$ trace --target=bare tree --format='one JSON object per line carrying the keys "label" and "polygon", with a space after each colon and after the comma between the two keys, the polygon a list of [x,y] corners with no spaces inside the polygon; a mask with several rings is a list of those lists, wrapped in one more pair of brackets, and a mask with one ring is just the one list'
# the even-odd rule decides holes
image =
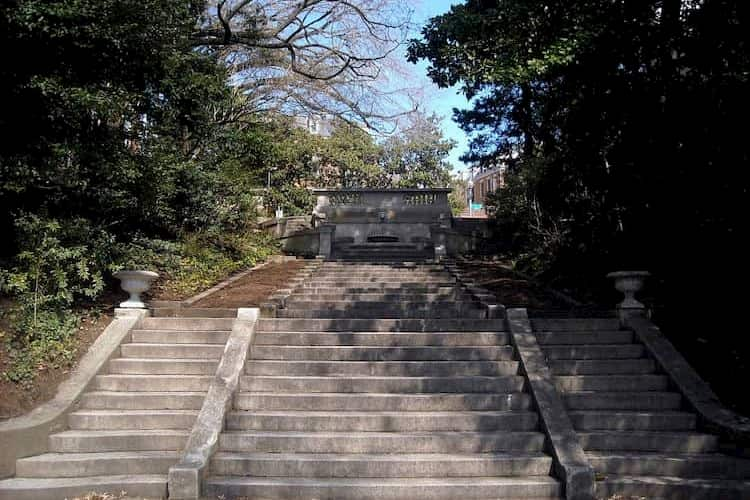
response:
{"label": "bare tree", "polygon": [[230,69],[234,84],[246,95],[246,111],[274,110],[289,114],[312,113],[334,116],[378,130],[392,126],[395,119],[412,109],[419,89],[409,86],[407,71],[401,62],[403,58],[399,50],[408,37],[411,12],[396,0],[210,0],[205,16],[194,35],[196,45],[210,50],[224,61]]}

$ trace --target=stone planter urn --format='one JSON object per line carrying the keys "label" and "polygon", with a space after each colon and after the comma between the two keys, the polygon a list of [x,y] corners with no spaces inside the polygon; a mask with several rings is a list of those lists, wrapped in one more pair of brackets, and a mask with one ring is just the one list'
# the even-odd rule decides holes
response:
{"label": "stone planter urn", "polygon": [[607,278],[613,279],[615,287],[617,290],[624,294],[625,298],[617,307],[621,321],[625,321],[629,316],[638,315],[643,315],[646,308],[642,303],[635,299],[635,294],[642,289],[646,278],[651,274],[646,271],[620,271],[607,274]]}
{"label": "stone planter urn", "polygon": [[113,275],[120,280],[121,288],[130,294],[129,299],[119,305],[119,307],[124,308],[135,308],[144,309],[148,306],[141,300],[140,294],[145,292],[149,289],[151,284],[158,276],[156,272],[141,270],[122,270]]}

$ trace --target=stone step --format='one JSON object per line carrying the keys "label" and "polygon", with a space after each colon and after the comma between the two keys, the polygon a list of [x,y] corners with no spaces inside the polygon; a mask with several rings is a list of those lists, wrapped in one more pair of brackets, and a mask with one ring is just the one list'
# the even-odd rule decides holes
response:
{"label": "stone step", "polygon": [[153,474],[167,474],[169,467],[178,462],[180,457],[180,451],[140,451],[134,452],[65,453],[48,453],[20,459],[16,461],[16,473],[17,477],[40,478],[53,478],[91,476]]}
{"label": "stone step", "polygon": [[559,391],[564,392],[591,391],[605,391],[609,392],[622,391],[630,392],[641,391],[663,391],[667,389],[668,385],[668,378],[663,375],[650,374],[646,375],[590,375],[558,376],[554,378],[555,384]]}
{"label": "stone step", "polygon": [[199,410],[202,406],[205,396],[205,392],[122,392],[100,391],[91,391],[83,394],[81,400],[81,407],[89,409],[133,410],[137,409],[174,410],[182,409],[187,410]]}
{"label": "stone step", "polygon": [[259,345],[252,348],[252,360],[319,360],[332,361],[336,360],[349,361],[469,361],[513,360],[514,350],[511,346],[471,346],[449,347],[406,347],[352,346],[267,346]]}
{"label": "stone step", "polygon": [[434,394],[391,394],[373,393],[367,394],[327,393],[293,393],[279,394],[240,392],[235,397],[235,410],[264,410],[367,411],[488,411],[529,410],[531,403],[530,395],[523,393],[491,394],[442,394],[438,397]]}
{"label": "stone step", "polygon": [[285,307],[289,309],[307,309],[341,311],[345,312],[352,310],[382,310],[407,312],[411,309],[419,309],[434,310],[447,308],[453,310],[469,310],[474,309],[478,306],[478,302],[472,300],[462,301],[454,300],[444,301],[446,300],[428,302],[424,301],[405,300],[397,301],[363,301],[343,300],[329,301],[321,300],[316,297],[314,300],[309,300],[297,302],[293,301],[288,301]]}
{"label": "stone step", "polygon": [[76,478],[13,478],[0,481],[0,500],[57,500],[68,498],[84,497],[92,492],[108,492],[118,494],[123,491],[127,491],[129,497],[138,498],[167,498],[167,475],[114,475],[92,476]]}
{"label": "stone step", "polygon": [[325,331],[348,332],[368,331],[383,332],[456,332],[460,331],[481,332],[497,332],[506,331],[505,322],[501,319],[408,319],[404,320],[394,319],[287,319],[262,318],[257,321],[257,331],[292,332],[321,332]]}
{"label": "stone step", "polygon": [[451,453],[466,454],[499,452],[540,452],[544,445],[545,435],[540,432],[423,432],[312,432],[308,433],[275,431],[227,431],[220,434],[219,447],[222,451],[285,453],[370,453],[374,454],[397,453]]}
{"label": "stone step", "polygon": [[395,319],[427,319],[482,318],[486,317],[486,310],[476,305],[472,305],[471,308],[460,309],[438,308],[418,308],[407,310],[396,308],[368,308],[364,307],[348,310],[311,309],[297,308],[289,308],[279,309],[276,314],[280,318],[309,318],[313,319],[322,318],[350,318]]}
{"label": "stone step", "polygon": [[315,284],[309,281],[306,286],[297,287],[294,291],[294,296],[305,297],[311,295],[338,295],[342,294],[346,296],[353,294],[439,294],[461,293],[461,288],[455,284],[444,286],[440,286],[432,284],[424,284],[412,286],[399,286],[395,284],[386,285],[373,283],[364,285],[354,284],[350,284],[350,286],[335,286]]}
{"label": "stone step", "polygon": [[362,287],[377,286],[385,288],[392,288],[407,289],[421,287],[428,285],[440,287],[456,286],[455,278],[430,278],[416,279],[413,281],[407,281],[397,278],[369,278],[371,279],[353,277],[349,279],[339,278],[321,278],[316,276],[309,281],[303,283],[302,288],[333,287],[347,287],[351,286]]}
{"label": "stone step", "polygon": [[642,358],[644,359],[632,359],[582,360],[557,360],[548,362],[553,375],[591,375],[624,374],[647,374],[652,373],[657,369],[654,360]]}
{"label": "stone step", "polygon": [[750,460],[719,454],[671,454],[638,452],[624,453],[590,452],[586,454],[589,461],[597,471],[603,474],[613,474],[631,476],[667,476],[685,478],[703,478],[746,479],[750,478]]}
{"label": "stone step", "polygon": [[382,278],[409,281],[416,281],[424,279],[439,279],[452,280],[453,276],[445,270],[424,270],[402,269],[375,270],[369,269],[361,270],[333,269],[324,269],[314,273],[314,279],[355,279],[376,280]]}
{"label": "stone step", "polygon": [[202,359],[172,359],[166,358],[162,359],[156,358],[117,358],[109,361],[108,366],[108,373],[113,374],[141,374],[164,375],[174,374],[191,375],[214,375],[219,364],[218,360]]}
{"label": "stone step", "polygon": [[198,410],[122,410],[118,409],[108,410],[95,410],[87,409],[73,412],[68,415],[68,422],[71,429],[109,430],[168,429],[190,429],[193,425],[198,414]]}
{"label": "stone step", "polygon": [[615,344],[597,345],[594,344],[590,345],[550,345],[544,346],[543,350],[547,357],[552,360],[573,359],[636,359],[644,356],[644,349],[642,345],[638,344]]}
{"label": "stone step", "polygon": [[477,375],[491,376],[514,375],[518,374],[518,361],[396,361],[392,362],[382,361],[298,361],[276,360],[251,360],[246,363],[245,372],[249,375],[349,376],[355,375],[392,376],[469,376]]}
{"label": "stone step", "polygon": [[750,481],[744,480],[733,481],[729,480],[691,479],[671,477],[625,476],[610,475],[603,480],[597,482],[596,488],[597,496],[605,498],[615,495],[620,495],[626,498],[655,498],[666,500],[746,500],[750,497]]}
{"label": "stone step", "polygon": [[95,391],[115,391],[138,392],[203,391],[208,389],[213,376],[197,375],[142,375],[111,374],[96,376],[91,388]]}
{"label": "stone step", "polygon": [[650,392],[577,392],[564,394],[563,398],[568,410],[676,410],[680,408],[682,399],[680,394],[675,392],[660,392],[652,391]]}
{"label": "stone step", "polygon": [[147,317],[142,319],[140,329],[147,330],[199,330],[203,331],[218,330],[231,331],[235,318],[186,318],[182,317],[176,318],[161,318]]}
{"label": "stone step", "polygon": [[571,345],[578,344],[627,344],[633,342],[633,333],[628,330],[603,330],[601,331],[547,331],[535,332],[536,339],[540,345],[560,344],[567,344]]}
{"label": "stone step", "polygon": [[220,359],[225,347],[223,344],[176,344],[138,343],[129,343],[121,345],[120,349],[122,357],[133,358],[168,358],[199,359]]}
{"label": "stone step", "polygon": [[578,431],[578,435],[582,446],[586,451],[622,451],[692,453],[709,453],[717,450],[718,440],[714,435],[689,432],[661,432],[639,431]]}
{"label": "stone step", "polygon": [[354,332],[261,332],[255,338],[254,345],[305,345],[330,346],[334,345],[371,346],[486,346],[508,345],[510,336],[504,332]]}
{"label": "stone step", "polygon": [[225,344],[231,332],[227,331],[201,331],[197,330],[193,331],[165,330],[133,330],[131,337],[131,342],[136,343],[148,343],[167,344],[171,343],[190,344]]}
{"label": "stone step", "polygon": [[622,430],[676,431],[696,429],[696,417],[693,413],[681,412],[654,412],[632,411],[572,411],[568,413],[575,428],[581,430]]}
{"label": "stone step", "polygon": [[614,318],[538,318],[530,320],[534,331],[583,331],[620,330],[619,320]]}
{"label": "stone step", "polygon": [[403,499],[420,500],[454,500],[458,498],[475,499],[536,500],[559,499],[563,488],[555,479],[544,476],[536,476],[516,478],[509,477],[463,478],[382,478],[364,479],[342,478],[266,478],[227,476],[212,476],[207,479],[204,494],[265,499],[316,498],[336,499],[353,498],[365,500]]}
{"label": "stone step", "polygon": [[524,386],[524,378],[520,376],[488,377],[475,376],[471,377],[375,377],[371,376],[357,377],[312,377],[290,376],[242,376],[240,383],[240,390],[250,392],[300,392],[305,391],[313,393],[479,393],[506,392],[521,392]]}
{"label": "stone step", "polygon": [[211,474],[225,476],[284,477],[299,478],[379,478],[478,477],[542,476],[551,474],[551,457],[540,453],[486,454],[467,455],[445,454],[400,454],[388,455],[366,454],[328,454],[314,453],[304,454],[282,453],[242,453],[220,452],[211,459]]}
{"label": "stone step", "polygon": [[152,317],[170,317],[193,318],[237,318],[237,308],[216,308],[170,307],[153,307],[151,310]]}
{"label": "stone step", "polygon": [[537,430],[538,418],[536,412],[526,411],[436,411],[427,412],[405,411],[401,412],[311,411],[234,411],[227,414],[226,429],[235,430],[300,431],[306,432],[323,431],[377,432],[432,431],[526,431]]}
{"label": "stone step", "polygon": [[471,296],[467,293],[461,292],[457,292],[455,288],[451,289],[442,293],[347,293],[342,292],[338,293],[323,294],[311,293],[302,293],[306,290],[297,290],[285,301],[289,305],[307,306],[311,303],[321,301],[345,301],[368,302],[390,302],[413,301],[428,302],[458,300],[470,300]]}
{"label": "stone step", "polygon": [[78,453],[116,451],[179,451],[186,445],[189,430],[170,430],[160,429],[158,430],[103,430],[99,431],[87,430],[71,430],[49,435],[49,451],[60,453]]}

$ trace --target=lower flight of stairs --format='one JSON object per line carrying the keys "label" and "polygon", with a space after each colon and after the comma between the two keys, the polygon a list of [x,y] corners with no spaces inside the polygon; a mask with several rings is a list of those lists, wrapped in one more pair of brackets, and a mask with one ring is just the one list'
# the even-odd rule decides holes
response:
{"label": "lower flight of stairs", "polygon": [[[441,303],[444,319],[431,319],[430,301],[461,294],[440,267],[421,264],[409,270],[384,264],[328,262],[287,301],[288,311],[301,311],[284,318],[261,319],[249,359],[216,453],[212,460],[204,493],[207,497],[394,499],[444,498],[560,498],[561,484],[551,476],[552,459],[544,450],[545,437],[542,432],[502,320],[461,319],[461,313]],[[420,303],[406,319],[383,319],[376,315]],[[370,303],[383,303],[376,314]],[[346,310],[346,318],[336,312]]]}
{"label": "lower flight of stairs", "polygon": [[167,493],[166,485],[168,468],[177,462],[215,372],[234,320],[227,318],[170,318],[154,317],[144,319],[140,329],[132,331],[129,339],[121,345],[119,355],[110,360],[105,373],[97,375],[88,391],[82,395],[79,408],[68,415],[68,430],[49,435],[49,453],[20,459],[16,462],[16,477],[0,481],[0,500],[58,500],[86,495],[91,492],[127,492],[128,497],[163,498]]}
{"label": "lower flight of stairs", "polygon": [[632,331],[620,329],[617,320],[553,319],[539,319],[531,321],[538,340],[544,351],[588,459],[597,473],[597,497],[606,498],[615,495],[673,500],[747,500],[750,496],[750,460],[725,455],[719,452],[717,436],[697,431],[697,415],[688,409],[680,394],[671,387],[667,376],[658,372],[655,362],[647,356],[643,345],[636,341]]}

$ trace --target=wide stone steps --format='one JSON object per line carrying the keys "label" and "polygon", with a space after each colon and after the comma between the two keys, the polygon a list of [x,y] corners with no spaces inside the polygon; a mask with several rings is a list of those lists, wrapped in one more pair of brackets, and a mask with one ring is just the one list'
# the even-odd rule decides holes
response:
{"label": "wide stone steps", "polygon": [[113,374],[129,374],[133,375],[138,374],[149,373],[153,375],[211,375],[215,374],[219,361],[215,359],[199,359],[141,358],[117,358],[112,360],[108,364],[108,373]]}
{"label": "wide stone steps", "polygon": [[167,478],[166,474],[144,474],[140,475],[109,475],[66,478],[33,478],[19,477],[3,480],[0,486],[0,500],[57,500],[84,497],[93,492],[116,492],[127,491],[128,496],[136,498],[167,498]]}
{"label": "wide stone steps", "polygon": [[517,361],[366,361],[299,361],[277,360],[254,360],[246,364],[245,373],[249,375],[325,376],[362,376],[366,375],[377,376],[461,376],[477,375],[484,376],[493,376],[514,375],[518,374],[519,365]]}
{"label": "wide stone steps", "polygon": [[54,478],[87,476],[157,474],[167,474],[169,467],[178,461],[180,453],[176,451],[139,451],[135,452],[106,452],[84,453],[48,453],[18,460],[16,466],[16,474],[23,477]]}
{"label": "wide stone steps", "polygon": [[84,453],[114,451],[174,451],[183,449],[190,430],[171,430],[167,429],[151,430],[137,430],[72,430],[50,435],[49,440],[49,447],[51,452],[64,453]]}
{"label": "wide stone steps", "polygon": [[225,344],[230,334],[230,331],[211,331],[189,330],[184,331],[176,330],[134,330],[131,334],[131,342],[136,343],[145,343],[166,344],[170,343],[189,344]]}
{"label": "wide stone steps", "polygon": [[655,498],[666,500],[747,500],[750,489],[750,480],[725,480],[702,479],[662,476],[658,477],[644,476],[626,476],[610,475],[597,482],[596,489],[597,496],[601,498],[609,498],[614,495],[638,498]]}
{"label": "wide stone steps", "polygon": [[142,320],[141,327],[142,330],[174,330],[183,331],[187,330],[194,331],[231,331],[234,322],[234,318],[187,318],[183,317],[165,318],[147,317]]}
{"label": "wide stone steps", "polygon": [[505,324],[503,319],[364,319],[306,319],[284,318],[260,318],[257,327],[257,332],[352,332],[356,331],[387,332],[456,332],[460,331],[475,332],[494,332],[505,331]]}
{"label": "wide stone steps", "polygon": [[520,376],[484,377],[479,376],[461,377],[376,377],[372,376],[356,377],[313,377],[291,376],[243,376],[240,381],[240,391],[281,393],[286,392],[337,393],[472,393],[517,392],[523,391],[524,379]]}
{"label": "wide stone steps", "polygon": [[750,475],[750,460],[718,454],[669,454],[640,452],[618,453],[607,453],[587,452],[587,457],[591,464],[599,471],[605,474],[611,474],[631,476],[666,476],[688,478],[749,479]]}
{"label": "wide stone steps", "polygon": [[308,454],[280,453],[275,454],[218,452],[211,460],[211,469],[214,474],[222,476],[242,476],[308,478],[417,478],[470,477],[547,476],[551,470],[551,457],[540,453],[501,453],[468,455],[452,454],[334,454],[312,453]]}
{"label": "wide stone steps", "polygon": [[274,431],[228,431],[221,434],[218,445],[222,451],[231,451],[277,453],[368,453],[381,454],[402,453],[407,450],[411,453],[454,453],[467,454],[522,451],[529,452],[542,452],[545,436],[540,432],[457,432],[453,431],[409,432],[296,432]]}
{"label": "wide stone steps", "polygon": [[435,346],[421,347],[410,346],[402,347],[360,346],[290,346],[261,345],[252,347],[252,356],[254,360],[279,360],[362,361],[481,361],[514,360],[514,349],[510,346],[462,346],[440,347]]}
{"label": "wide stone steps", "polygon": [[347,411],[272,411],[256,410],[252,411],[234,411],[227,414],[226,425],[227,430],[263,430],[276,431],[379,432],[438,431],[532,431],[538,429],[538,415],[532,411],[430,411],[426,412],[410,411],[371,411],[367,412]]}
{"label": "wide stone steps", "polygon": [[504,332],[275,332],[271,333],[261,332],[256,337],[253,345],[270,345],[325,346],[337,345],[364,346],[403,347],[432,346],[487,346],[508,345],[510,336]]}
{"label": "wide stone steps", "polygon": [[150,430],[157,429],[190,429],[198,414],[198,410],[99,410],[87,409],[73,412],[68,416],[69,428],[76,430],[88,429],[93,430],[129,430],[146,429]]}
{"label": "wide stone steps", "polygon": [[97,409],[128,410],[132,409],[199,410],[203,403],[205,396],[204,391],[134,392],[93,391],[82,394],[81,407],[89,409]]}
{"label": "wide stone steps", "polygon": [[186,344],[166,343],[162,344],[156,343],[130,343],[122,345],[120,349],[122,357],[131,358],[171,358],[194,359],[220,359],[224,349],[224,344]]}
{"label": "wide stone steps", "polygon": [[478,306],[473,305],[457,310],[430,306],[426,307],[407,309],[398,307],[384,308],[375,308],[361,307],[349,310],[289,308],[279,309],[276,314],[280,318],[371,318],[375,319],[392,318],[422,318],[439,319],[462,318],[481,318],[486,317],[486,311]]}
{"label": "wide stone steps", "polygon": [[133,375],[111,374],[95,376],[91,389],[98,391],[146,392],[155,391],[161,392],[178,391],[207,391],[213,376],[201,375]]}
{"label": "wide stone steps", "polygon": [[555,384],[559,391],[564,392],[591,391],[607,391],[612,392],[621,391],[625,392],[646,391],[663,391],[667,389],[668,385],[668,380],[665,375],[649,374],[643,375],[591,375],[557,376],[555,379]]}
{"label": "wide stone steps", "polygon": [[354,498],[366,500],[402,499],[427,500],[443,499],[452,500],[459,498],[474,499],[535,500],[559,498],[562,492],[561,484],[551,477],[543,476],[520,477],[422,478],[269,478],[226,476],[214,476],[207,480],[205,494],[268,499],[313,498]]}
{"label": "wide stone steps", "polygon": [[633,430],[640,431],[644,430],[655,431],[687,431],[696,429],[696,415],[687,412],[667,411],[658,412],[636,411],[570,411],[569,416],[576,429],[583,430],[613,430],[624,431]]}
{"label": "wide stone steps", "polygon": [[657,373],[656,363],[647,357],[644,347],[638,343],[630,330],[617,331],[612,321],[602,320],[534,320],[537,337],[550,361],[556,385],[563,395],[572,422],[589,461],[597,472],[597,497],[614,498],[705,499],[720,500],[750,498],[750,461],[718,454],[718,437],[697,432],[697,417],[694,413],[682,410],[682,396],[676,392],[669,392],[668,377]]}
{"label": "wide stone steps", "polygon": [[321,284],[313,282],[299,287],[295,289],[295,295],[302,297],[310,295],[335,295],[342,294],[346,295],[355,294],[384,294],[388,295],[397,294],[441,294],[460,293],[461,290],[457,287],[455,283],[444,285],[418,283],[413,285],[407,286],[398,283],[382,284],[373,283],[361,284],[354,282],[344,286],[328,284]]}
{"label": "wide stone steps", "polygon": [[67,415],[67,429],[48,436],[48,453],[18,460],[16,466],[17,478],[0,482],[0,499],[34,498],[55,499],[82,497],[94,491],[116,493],[126,491],[129,497],[166,498],[167,469],[178,461],[214,376],[234,319],[225,312],[191,311],[212,317],[150,317],[141,321],[141,328],[131,332],[119,349],[119,355],[108,361],[105,371],[94,377],[87,391],[82,394],[78,408]]}
{"label": "wide stone steps", "polygon": [[648,374],[652,373],[657,369],[654,361],[650,359],[615,359],[593,360],[575,360],[553,360],[549,362],[550,369],[554,375],[606,375],[610,374],[614,375],[629,374]]}
{"label": "wide stone steps", "polygon": [[413,293],[407,292],[401,293],[394,291],[391,293],[348,293],[341,291],[334,293],[320,294],[322,293],[303,293],[308,289],[302,290],[295,290],[294,294],[286,299],[286,303],[290,305],[308,306],[321,301],[343,301],[366,302],[383,302],[398,303],[402,301],[427,302],[431,302],[465,300],[470,300],[470,295],[464,292],[458,291],[454,288],[450,288],[440,293]]}
{"label": "wide stone steps", "polygon": [[354,393],[282,393],[278,394],[262,392],[240,392],[235,397],[234,408],[240,410],[301,410],[324,411],[490,411],[525,410],[531,409],[531,399],[527,393],[497,393],[493,394],[481,393],[458,394],[444,393],[429,393],[425,394],[373,393],[362,394]]}

